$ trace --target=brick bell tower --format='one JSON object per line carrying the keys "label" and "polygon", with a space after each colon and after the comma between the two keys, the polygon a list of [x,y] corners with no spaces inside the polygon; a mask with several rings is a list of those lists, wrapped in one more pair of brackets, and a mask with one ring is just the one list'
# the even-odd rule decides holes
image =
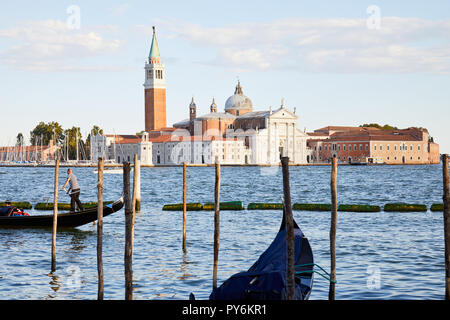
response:
{"label": "brick bell tower", "polygon": [[145,131],[148,132],[166,127],[166,88],[164,66],[161,62],[160,54],[156,37],[155,27],[153,27],[153,38],[149,55],[148,60],[145,65],[145,81],[144,85],[145,91]]}

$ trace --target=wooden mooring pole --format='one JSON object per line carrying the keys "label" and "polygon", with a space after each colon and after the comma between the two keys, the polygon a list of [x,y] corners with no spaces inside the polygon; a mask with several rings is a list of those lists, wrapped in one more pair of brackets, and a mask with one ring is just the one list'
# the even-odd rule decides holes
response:
{"label": "wooden mooring pole", "polygon": [[97,260],[98,282],[98,300],[103,300],[104,296],[104,282],[103,271],[102,248],[102,244],[103,222],[103,181],[104,159],[99,157],[98,162],[98,195],[97,218],[98,222],[97,225]]}
{"label": "wooden mooring pole", "polygon": [[134,203],[134,207],[136,212],[140,212],[141,208],[141,168],[140,161],[137,156],[138,155],[135,155],[134,166],[134,178],[136,182],[135,185],[136,193]]}
{"label": "wooden mooring pole", "polygon": [[56,269],[56,242],[57,226],[58,204],[58,187],[59,181],[58,183],[59,173],[59,159],[55,159],[55,166],[54,187],[54,199],[53,218],[53,222],[52,243],[52,248],[51,252],[52,256],[51,267],[51,272],[54,272]]}
{"label": "wooden mooring pole", "polygon": [[186,251],[186,228],[187,208],[187,203],[186,205],[187,199],[187,194],[186,196],[187,190],[187,165],[185,161],[183,164],[183,237],[182,248],[185,253]]}
{"label": "wooden mooring pole", "polygon": [[215,168],[215,190],[214,213],[214,251],[213,274],[213,289],[217,289],[217,271],[218,265],[219,245],[220,223],[220,164],[218,159],[216,159]]}
{"label": "wooden mooring pole", "polygon": [[443,212],[444,226],[445,262],[445,299],[450,301],[450,204],[449,169],[449,159],[448,154],[442,154],[443,178],[443,198],[444,208]]}
{"label": "wooden mooring pole", "polygon": [[331,258],[330,269],[331,269],[330,274],[329,296],[329,300],[335,300],[335,293],[336,271],[336,243],[337,221],[337,167],[337,158],[333,156],[332,161],[331,184],[331,194],[332,210],[331,214],[330,237],[330,254]]}
{"label": "wooden mooring pole", "polygon": [[281,160],[282,166],[283,182],[284,204],[285,213],[286,231],[286,249],[287,259],[286,272],[287,300],[294,300],[295,294],[295,252],[293,215],[292,211],[290,190],[289,171],[289,157],[282,157]]}
{"label": "wooden mooring pole", "polygon": [[125,274],[125,300],[133,300],[132,283],[132,228],[133,208],[132,201],[130,193],[130,172],[131,170],[129,161],[123,164],[123,180],[124,194],[125,216],[125,252],[124,256]]}
{"label": "wooden mooring pole", "polygon": [[140,180],[140,172],[136,168],[140,167],[140,162],[137,154],[135,154],[134,159],[133,183],[132,206],[131,228],[131,249],[133,249],[134,245],[134,236],[135,216],[137,209],[137,202],[139,197],[138,196]]}

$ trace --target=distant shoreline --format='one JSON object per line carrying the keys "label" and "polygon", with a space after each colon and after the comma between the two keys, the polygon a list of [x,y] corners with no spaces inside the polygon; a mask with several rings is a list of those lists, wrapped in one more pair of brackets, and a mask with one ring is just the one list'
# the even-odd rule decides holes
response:
{"label": "distant shoreline", "polygon": [[[357,167],[366,166],[400,166],[404,165],[407,166],[418,165],[422,166],[433,165],[441,165],[439,164],[425,164],[421,163],[413,164],[405,163],[407,164],[350,164],[347,163],[343,164],[339,164],[339,166],[353,166]],[[37,165],[25,164],[0,164],[0,167],[18,167],[31,168],[54,167],[54,164],[41,164]],[[277,165],[263,164],[221,164],[222,167],[272,167],[277,166],[281,167],[281,164]],[[97,164],[74,164],[60,163],[60,167],[84,167],[97,168]],[[149,167],[154,168],[177,167],[182,167],[184,164],[160,165],[142,165],[141,163],[141,168]],[[331,163],[309,163],[307,164],[290,164],[288,165],[294,167],[299,166],[331,166]],[[188,167],[214,167],[216,164],[187,164]],[[122,167],[122,164],[105,164],[104,167],[107,168],[113,168]],[[130,164],[133,166],[133,163]]]}

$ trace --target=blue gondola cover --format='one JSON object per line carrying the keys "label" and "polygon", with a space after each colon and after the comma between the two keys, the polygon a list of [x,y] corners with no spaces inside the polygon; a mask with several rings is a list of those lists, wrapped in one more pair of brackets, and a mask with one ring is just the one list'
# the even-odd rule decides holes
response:
{"label": "blue gondola cover", "polygon": [[[286,277],[287,254],[286,239],[286,230],[284,220],[282,226],[273,242],[248,271],[235,274],[227,280],[219,287],[212,292],[209,300],[285,300],[287,296]],[[307,239],[303,234],[300,228],[294,222],[295,261],[295,265],[313,264],[313,256],[311,248]],[[313,273],[306,273],[296,275],[295,282],[295,294],[294,299],[299,300],[303,300],[308,298],[311,291],[313,279]],[[312,270],[312,267],[296,267],[296,271]]]}

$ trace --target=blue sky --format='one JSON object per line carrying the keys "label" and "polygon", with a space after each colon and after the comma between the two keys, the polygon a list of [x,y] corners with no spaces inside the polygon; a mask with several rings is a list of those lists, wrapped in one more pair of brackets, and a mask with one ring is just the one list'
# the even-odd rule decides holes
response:
{"label": "blue sky", "polygon": [[[450,115],[450,1],[279,1],[275,2],[249,1],[41,1],[37,2],[19,1],[0,3],[0,103],[3,122],[0,128],[0,145],[12,144],[19,131],[26,135],[40,122],[58,121],[64,127],[80,126],[84,136],[93,125],[98,125],[109,133],[136,133],[144,127],[144,62],[148,54],[151,41],[151,27],[155,24],[163,63],[166,67],[168,125],[187,118],[190,99],[194,96],[199,114],[207,113],[213,96],[220,110],[232,93],[239,77],[245,94],[252,99],[255,111],[278,107],[284,97],[288,108],[296,107],[300,128],[310,131],[328,125],[358,125],[371,122],[386,123],[400,127],[417,126],[426,127],[441,146],[441,152],[450,153],[450,134],[448,130]],[[67,12],[72,5],[79,9],[79,19],[74,11]],[[373,4],[378,11],[368,10]]]}

